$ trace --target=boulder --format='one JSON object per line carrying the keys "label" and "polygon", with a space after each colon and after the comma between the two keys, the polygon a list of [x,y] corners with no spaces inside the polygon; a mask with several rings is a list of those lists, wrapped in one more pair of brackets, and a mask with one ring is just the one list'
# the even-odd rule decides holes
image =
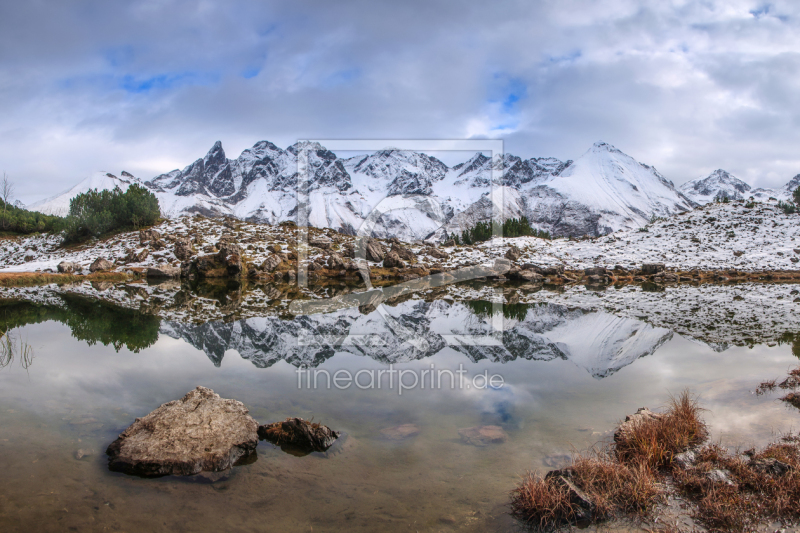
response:
{"label": "boulder", "polygon": [[641,424],[654,420],[660,419],[664,415],[653,412],[645,407],[641,407],[635,414],[626,416],[625,420],[619,425],[614,434],[614,441],[619,442],[627,438],[632,430],[634,430]]}
{"label": "boulder", "polygon": [[261,267],[263,271],[271,272],[275,270],[282,262],[282,258],[278,255],[272,254],[265,259],[262,263]]}
{"label": "boulder", "polygon": [[365,254],[367,261],[378,262],[383,261],[386,253],[383,247],[379,242],[374,240],[369,240],[366,245]]}
{"label": "boulder", "polygon": [[260,439],[267,440],[281,447],[284,451],[303,455],[313,452],[323,452],[330,448],[340,435],[340,433],[318,423],[312,423],[301,418],[288,418],[283,421],[259,426],[257,431]]}
{"label": "boulder", "polygon": [[149,254],[148,248],[143,248],[138,251],[134,250],[130,250],[126,256],[125,260],[129,263],[140,263],[144,261],[148,258]]}
{"label": "boulder", "polygon": [[242,251],[239,245],[229,241],[225,240],[221,240],[216,246],[218,250],[217,254],[218,262],[225,263],[228,256],[233,255],[241,256]]}
{"label": "boulder", "polygon": [[461,438],[465,443],[476,446],[485,446],[490,444],[506,442],[508,436],[500,426],[488,425],[490,426],[479,426],[459,429],[458,432]]}
{"label": "boulder", "polygon": [[396,252],[390,251],[386,256],[383,261],[383,267],[388,268],[404,268],[405,264]]}
{"label": "boulder", "polygon": [[409,249],[403,246],[396,242],[392,246],[389,253],[395,252],[399,257],[399,258],[405,261],[414,261],[416,258],[415,254]]}
{"label": "boulder", "polygon": [[277,254],[282,253],[282,249],[280,245],[276,244],[274,244],[267,247],[267,250]]}
{"label": "boulder", "polygon": [[230,399],[224,399],[210,389],[199,386],[181,399],[166,403],[144,417],[137,419],[107,448],[110,470],[145,476],[176,475],[192,475],[204,471],[223,471],[233,466],[237,461],[254,453],[258,442],[258,424],[248,413],[247,408],[240,402]]}
{"label": "boulder", "polygon": [[104,258],[98,258],[89,266],[90,272],[106,271],[114,268],[114,264],[106,259]]}
{"label": "boulder", "polygon": [[496,258],[492,268],[494,272],[500,275],[508,273],[512,269],[512,264],[510,260],[506,258]]}
{"label": "boulder", "polygon": [[565,269],[563,265],[551,265],[544,267],[540,267],[540,271],[539,273],[545,276],[560,276],[564,274]]}
{"label": "boulder", "polygon": [[522,254],[521,250],[517,246],[511,245],[505,254],[505,258],[511,261],[516,262],[521,258]]}
{"label": "boulder", "polygon": [[192,246],[191,240],[187,237],[183,237],[176,240],[174,248],[174,253],[177,258],[182,261],[189,260],[196,252]]}
{"label": "boulder", "polygon": [[63,261],[58,264],[57,269],[59,273],[71,273],[81,270],[80,266],[76,263],[67,261]]}
{"label": "boulder", "polygon": [[664,271],[665,267],[664,263],[644,263],[642,266],[642,273],[645,275],[650,275],[657,274]]}
{"label": "boulder", "polygon": [[148,279],[163,278],[179,278],[181,275],[181,266],[174,266],[167,264],[161,264],[147,269],[146,276]]}
{"label": "boulder", "polygon": [[456,244],[454,239],[448,239],[442,243],[442,247],[452,247]]}
{"label": "boulder", "polygon": [[154,229],[148,229],[146,230],[140,230],[139,234],[140,244],[145,245],[154,241],[161,241],[161,233]]}
{"label": "boulder", "polygon": [[445,252],[434,247],[426,249],[425,253],[430,256],[436,259],[448,259],[449,255]]}
{"label": "boulder", "polygon": [[697,454],[692,450],[687,450],[674,456],[673,460],[673,464],[684,470],[688,470],[694,466],[697,460]]}
{"label": "boulder", "polygon": [[341,270],[345,268],[345,264],[343,259],[339,254],[332,253],[327,260],[327,265],[329,269],[337,270]]}

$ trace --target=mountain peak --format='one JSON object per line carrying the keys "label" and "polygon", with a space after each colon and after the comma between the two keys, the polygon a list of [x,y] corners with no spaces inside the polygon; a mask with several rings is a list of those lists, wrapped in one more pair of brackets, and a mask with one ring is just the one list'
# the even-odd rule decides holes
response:
{"label": "mountain peak", "polygon": [[303,141],[299,141],[289,147],[288,147],[286,151],[296,156],[301,150],[316,151],[327,151],[327,149],[317,142]]}

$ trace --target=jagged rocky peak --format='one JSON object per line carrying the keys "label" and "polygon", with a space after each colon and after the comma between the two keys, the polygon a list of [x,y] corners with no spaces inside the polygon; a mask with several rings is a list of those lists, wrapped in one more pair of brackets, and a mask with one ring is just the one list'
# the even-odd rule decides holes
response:
{"label": "jagged rocky peak", "polygon": [[417,175],[424,179],[435,181],[442,179],[448,171],[448,167],[438,159],[426,154],[412,151],[390,148],[373,153],[367,157],[360,156],[346,161],[348,169],[354,172],[367,175],[373,178],[389,181],[393,181],[402,173],[409,175]]}
{"label": "jagged rocky peak", "polygon": [[797,174],[782,188],[790,194],[794,192],[794,190],[800,187],[800,174]]}
{"label": "jagged rocky peak", "polygon": [[296,156],[300,151],[304,149],[310,152],[327,152],[329,151],[318,142],[304,141],[300,141],[288,147],[286,151]]}
{"label": "jagged rocky peak", "polygon": [[707,177],[689,181],[680,187],[681,192],[695,202],[702,205],[717,200],[721,200],[726,197],[731,200],[739,200],[744,198],[751,189],[750,185],[739,179],[722,169],[717,169]]}

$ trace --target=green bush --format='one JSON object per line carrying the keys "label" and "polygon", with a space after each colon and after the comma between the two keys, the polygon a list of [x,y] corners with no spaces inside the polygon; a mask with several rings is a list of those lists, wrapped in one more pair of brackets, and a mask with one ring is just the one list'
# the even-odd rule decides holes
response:
{"label": "green bush", "polygon": [[92,190],[78,195],[70,201],[70,210],[65,222],[65,242],[77,242],[90,237],[96,237],[113,232],[156,224],[160,216],[160,207],[157,199],[153,193],[138,184],[132,184],[125,193],[118,188],[111,190]]}
{"label": "green bush", "polygon": [[789,202],[785,202],[779,201],[777,205],[780,208],[787,214],[792,214],[796,212],[797,211],[797,207],[795,203]]}
{"label": "green bush", "polygon": [[19,233],[24,234],[48,232],[57,232],[64,228],[64,220],[62,217],[46,215],[14,206],[9,202],[7,206],[0,198],[0,230],[7,232]]}
{"label": "green bush", "polygon": [[[532,236],[545,239],[552,239],[549,232],[532,228],[526,216],[518,219],[514,218],[506,220],[502,225],[502,233],[503,237],[507,237]],[[453,237],[457,244],[461,244],[470,245],[479,242],[483,242],[491,239],[494,233],[499,233],[500,228],[498,224],[491,224],[487,222],[478,222],[475,226],[463,231],[461,236],[455,235]]]}

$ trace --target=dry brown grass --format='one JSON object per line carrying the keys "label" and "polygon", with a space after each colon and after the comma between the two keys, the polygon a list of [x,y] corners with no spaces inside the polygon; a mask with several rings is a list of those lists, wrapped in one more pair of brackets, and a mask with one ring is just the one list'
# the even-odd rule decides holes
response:
{"label": "dry brown grass", "polygon": [[578,513],[577,507],[571,503],[567,489],[562,485],[553,483],[551,479],[545,479],[536,473],[529,473],[520,485],[511,492],[511,515],[530,526],[541,528],[548,528],[574,521]]}
{"label": "dry brown grass", "polygon": [[770,392],[774,391],[777,386],[777,382],[774,378],[773,380],[765,381],[760,384],[756,389],[755,392],[757,396],[760,396]]}
{"label": "dry brown grass", "polygon": [[[662,494],[655,472],[643,464],[626,465],[618,462],[609,448],[599,451],[593,450],[574,457],[571,465],[562,471],[594,504],[590,520],[596,522],[615,515],[647,515]],[[548,528],[573,522],[587,512],[572,501],[568,489],[554,477],[543,478],[535,473],[529,473],[527,477],[511,494],[512,515],[529,525]]]}
{"label": "dry brown grass", "polygon": [[636,425],[619,436],[615,444],[615,451],[619,461],[626,464],[644,464],[655,470],[663,469],[671,464],[674,456],[693,446],[703,443],[708,437],[707,428],[700,415],[702,411],[695,398],[686,390],[676,398],[671,396],[667,411],[661,416]]}
{"label": "dry brown grass", "polygon": [[571,467],[574,481],[588,494],[596,506],[596,518],[603,518],[620,513],[630,514],[646,512],[658,499],[661,493],[655,472],[643,463],[624,464],[617,461],[608,449],[605,452],[582,455],[575,458]]}
{"label": "dry brown grass", "polygon": [[61,284],[85,281],[125,281],[133,277],[128,274],[120,272],[97,272],[84,276],[80,276],[72,274],[39,273],[37,272],[21,272],[19,273],[0,273],[0,286],[4,287],[27,286],[43,285],[53,283]]}

